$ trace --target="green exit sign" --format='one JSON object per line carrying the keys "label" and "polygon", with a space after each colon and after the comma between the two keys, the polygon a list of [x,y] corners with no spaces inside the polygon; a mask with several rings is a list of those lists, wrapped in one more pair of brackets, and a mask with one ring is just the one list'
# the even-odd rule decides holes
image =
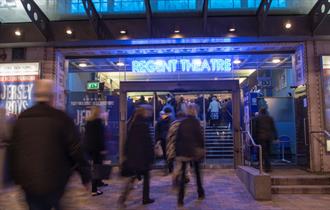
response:
{"label": "green exit sign", "polygon": [[87,90],[94,91],[98,91],[100,88],[100,83],[98,82],[88,82],[87,85]]}

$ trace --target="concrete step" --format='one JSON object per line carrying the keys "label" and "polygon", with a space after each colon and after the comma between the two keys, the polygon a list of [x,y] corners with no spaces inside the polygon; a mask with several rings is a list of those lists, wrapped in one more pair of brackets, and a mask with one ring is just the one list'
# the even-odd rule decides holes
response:
{"label": "concrete step", "polygon": [[280,186],[276,185],[271,188],[273,194],[330,194],[330,186],[328,185],[296,185]]}
{"label": "concrete step", "polygon": [[295,176],[272,176],[271,183],[272,181],[272,185],[290,186],[295,185],[330,185],[330,176],[326,176],[310,175],[297,175]]}

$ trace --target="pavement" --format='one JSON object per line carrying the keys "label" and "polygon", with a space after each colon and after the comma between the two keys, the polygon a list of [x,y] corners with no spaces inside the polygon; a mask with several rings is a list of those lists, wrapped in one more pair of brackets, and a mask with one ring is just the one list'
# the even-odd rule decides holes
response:
{"label": "pavement", "polygon": [[[171,176],[165,176],[159,171],[153,172],[151,183],[151,197],[157,199],[154,204],[143,206],[141,201],[142,193],[142,183],[137,183],[126,204],[128,210],[173,210],[177,209],[188,210],[330,210],[330,195],[273,195],[272,201],[262,202],[256,201],[252,198],[238,178],[237,178],[233,169],[206,169],[204,172],[204,185],[206,192],[206,199],[198,202],[194,179],[187,185],[187,191],[185,199],[185,206],[180,208],[176,206],[176,191],[171,187]],[[122,189],[123,183],[125,180],[114,175],[112,179],[105,181],[110,185],[102,189],[104,194],[97,197],[91,197],[79,183],[79,177],[73,176],[69,184],[65,195],[62,200],[62,205],[64,210],[118,210],[117,200]],[[11,187],[11,188],[0,191],[0,210],[27,210],[21,190],[17,187]]]}

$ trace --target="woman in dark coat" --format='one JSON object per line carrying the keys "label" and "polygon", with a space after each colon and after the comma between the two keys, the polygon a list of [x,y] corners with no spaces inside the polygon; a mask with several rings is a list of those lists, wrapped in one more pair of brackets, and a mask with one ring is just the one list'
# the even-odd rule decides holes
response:
{"label": "woman in dark coat", "polygon": [[176,161],[182,165],[181,172],[180,187],[178,197],[178,205],[181,206],[184,204],[185,182],[187,163],[188,165],[191,161],[195,170],[196,180],[198,192],[198,199],[204,199],[205,195],[204,190],[202,185],[202,181],[200,169],[200,162],[204,157],[205,153],[204,146],[204,141],[203,132],[201,127],[200,122],[197,118],[197,111],[195,105],[188,105],[186,114],[187,114],[186,119],[182,120],[180,124],[177,132],[176,147]]}
{"label": "woman in dark coat", "polygon": [[[104,126],[101,118],[100,115],[101,112],[99,107],[92,107],[91,111],[91,115],[89,119],[87,120],[85,128],[85,134],[87,151],[93,161],[93,165],[98,164],[102,164],[103,160],[103,157],[102,152],[104,152],[105,148]],[[107,184],[103,183],[102,180],[94,179],[92,181],[92,196],[97,196],[103,194],[103,192],[97,190],[98,185],[99,186],[107,186]]]}
{"label": "woman in dark coat", "polygon": [[128,126],[128,131],[124,155],[125,155],[125,159],[122,165],[122,175],[130,178],[129,179],[126,184],[123,192],[119,199],[119,204],[124,205],[128,195],[136,178],[140,178],[143,177],[143,205],[155,202],[149,197],[150,179],[149,172],[154,159],[154,154],[153,145],[148,122],[148,118],[151,117],[151,110],[147,105],[141,106],[136,110],[132,120]]}

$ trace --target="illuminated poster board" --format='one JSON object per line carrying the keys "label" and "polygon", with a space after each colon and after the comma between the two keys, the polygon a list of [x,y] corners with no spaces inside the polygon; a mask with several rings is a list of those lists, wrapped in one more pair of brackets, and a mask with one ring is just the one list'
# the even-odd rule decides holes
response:
{"label": "illuminated poster board", "polygon": [[[330,56],[322,56],[322,64],[323,82],[323,93],[324,101],[325,125],[326,125],[325,129],[328,131],[330,131]],[[330,139],[326,139],[326,144],[327,152],[330,152]]]}
{"label": "illuminated poster board", "polygon": [[17,115],[23,111],[31,106],[33,102],[32,97],[34,82],[39,76],[39,63],[5,63],[0,65],[0,106],[5,108],[8,114],[12,114]]}

